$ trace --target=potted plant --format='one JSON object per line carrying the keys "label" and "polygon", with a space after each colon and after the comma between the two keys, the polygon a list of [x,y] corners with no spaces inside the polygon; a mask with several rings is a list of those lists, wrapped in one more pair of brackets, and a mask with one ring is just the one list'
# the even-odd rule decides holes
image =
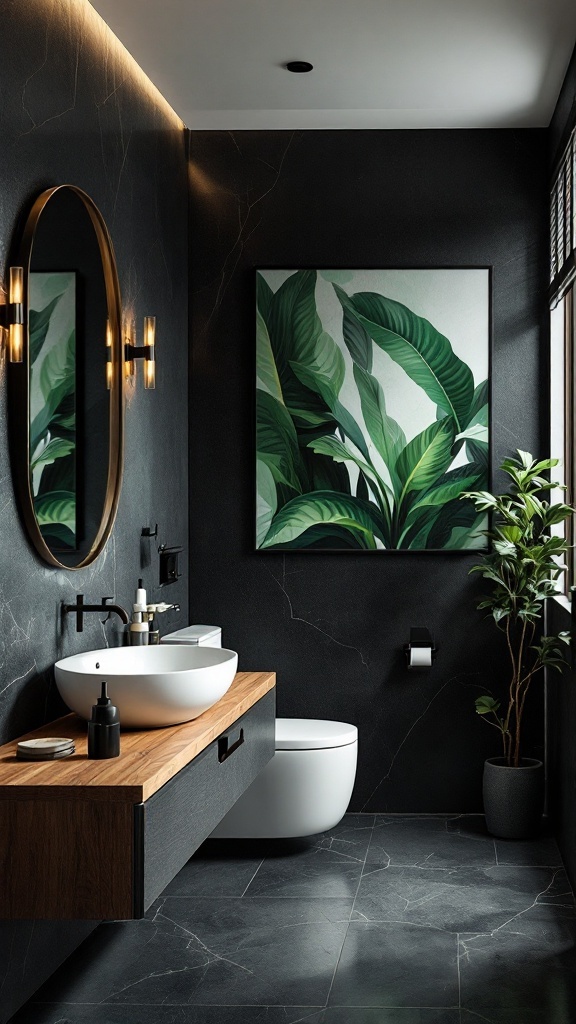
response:
{"label": "potted plant", "polygon": [[494,835],[505,838],[527,838],[537,833],[543,811],[544,775],[542,761],[521,756],[522,729],[526,698],[533,680],[547,666],[561,671],[566,663],[563,654],[571,639],[568,631],[546,636],[541,631],[545,600],[558,592],[557,582],[567,567],[560,560],[569,547],[564,537],[552,533],[552,528],[572,515],[572,507],[562,503],[551,504],[545,497],[555,484],[542,476],[558,464],[558,459],[534,460],[529,453],[518,450],[516,456],[505,459],[500,468],[511,478],[509,492],[499,495],[483,492],[469,492],[464,496],[474,500],[477,511],[492,514],[491,527],[484,532],[491,543],[490,552],[469,571],[481,574],[491,585],[490,593],[478,604],[478,609],[487,609],[497,626],[505,635],[510,664],[510,677],[507,698],[503,703],[491,696],[477,697],[476,712],[501,733],[503,755],[485,761],[483,784],[484,806],[488,830]]}

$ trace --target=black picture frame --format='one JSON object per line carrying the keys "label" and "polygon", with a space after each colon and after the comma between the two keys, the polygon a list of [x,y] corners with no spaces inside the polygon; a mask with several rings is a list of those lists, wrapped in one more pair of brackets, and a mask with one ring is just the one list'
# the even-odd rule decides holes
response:
{"label": "black picture frame", "polygon": [[[333,322],[330,318],[331,313],[327,311],[329,308],[328,304],[323,305],[323,301],[320,295],[320,290],[328,284],[336,285],[338,281],[343,282],[344,278],[348,277],[348,286],[347,293],[344,284],[339,286],[348,299],[359,294],[366,294],[366,289],[357,290],[356,284],[360,282],[367,282],[377,283],[379,279],[385,289],[372,292],[388,302],[389,306],[402,306],[415,317],[415,323],[419,321],[426,322],[430,329],[430,337],[434,337],[435,331],[448,341],[452,355],[443,343],[439,342],[446,354],[449,362],[452,361],[452,369],[458,372],[457,361],[466,361],[461,357],[466,354],[466,344],[471,353],[471,346],[475,345],[478,350],[479,342],[479,330],[481,330],[483,351],[479,359],[479,351],[473,351],[474,358],[469,356],[477,371],[474,381],[475,389],[478,389],[480,384],[484,384],[484,390],[487,400],[483,405],[483,412],[481,418],[484,422],[479,425],[479,434],[477,440],[471,437],[462,438],[457,435],[465,432],[467,428],[456,430],[454,443],[459,449],[440,475],[441,478],[459,468],[463,477],[463,467],[472,463],[467,454],[470,450],[477,455],[481,445],[483,447],[481,452],[484,469],[482,474],[476,473],[476,480],[467,480],[462,487],[462,492],[469,490],[490,489],[492,484],[492,343],[493,336],[492,313],[492,265],[474,265],[450,266],[442,265],[433,267],[412,265],[408,266],[382,267],[334,267],[319,269],[309,267],[299,268],[280,266],[254,268],[256,279],[256,316],[258,329],[258,318],[260,319],[259,328],[264,337],[267,330],[269,335],[270,350],[268,356],[272,356],[275,366],[278,359],[277,374],[282,390],[282,382],[289,390],[294,377],[296,375],[296,387],[291,390],[297,392],[299,385],[305,387],[304,381],[312,384],[318,390],[312,394],[318,394],[321,400],[319,404],[322,406],[322,392],[323,384],[314,380],[314,374],[319,372],[319,365],[311,366],[311,359],[308,358],[308,366],[302,367],[293,356],[303,353],[308,357],[314,348],[313,340],[306,350],[306,344],[299,335],[292,345],[287,336],[295,323],[298,331],[307,317],[308,327],[308,334],[315,332],[314,321],[314,310],[311,311],[311,295],[313,295],[316,308],[316,313],[319,317],[322,328],[328,328],[333,331]],[[456,524],[450,532],[449,539],[452,543],[447,546],[439,544],[417,546],[417,531],[412,530],[412,537],[409,531],[411,527],[409,522],[404,528],[404,536],[390,536],[389,540],[396,542],[393,546],[386,546],[382,538],[375,535],[375,546],[364,546],[358,543],[357,538],[361,535],[361,531],[347,526],[343,527],[347,533],[352,535],[352,542],[345,538],[341,530],[331,527],[324,531],[324,537],[314,538],[314,526],[309,526],[299,535],[300,539],[306,533],[305,543],[297,544],[298,538],[291,538],[287,543],[285,539],[289,535],[289,531],[276,535],[283,539],[278,543],[271,541],[270,530],[268,534],[264,534],[262,529],[258,530],[258,525],[262,526],[262,520],[258,521],[258,511],[265,507],[265,500],[262,505],[262,495],[258,493],[258,486],[261,491],[261,480],[258,473],[262,473],[261,466],[264,466],[263,474],[271,487],[271,475],[276,487],[276,492],[278,501],[274,521],[278,523],[278,511],[285,509],[291,500],[291,493],[297,499],[298,493],[294,486],[295,481],[291,477],[286,483],[286,475],[282,473],[280,466],[282,462],[282,451],[274,453],[274,442],[268,443],[264,437],[263,446],[266,451],[262,452],[262,432],[263,420],[270,417],[270,409],[266,408],[262,414],[262,407],[271,407],[274,411],[274,394],[262,395],[262,391],[274,391],[274,381],[262,379],[262,374],[265,379],[265,368],[262,364],[262,353],[258,349],[258,338],[257,345],[255,373],[256,383],[255,391],[256,449],[256,468],[254,514],[256,529],[255,549],[259,554],[288,552],[309,553],[326,552],[372,554],[381,554],[392,555],[396,553],[411,554],[422,552],[430,553],[439,552],[446,554],[468,554],[476,552],[487,552],[487,539],[481,534],[480,530],[486,527],[486,518],[482,521],[476,516],[474,527],[469,531],[475,534],[474,543],[469,544],[470,538],[466,539],[462,533],[462,538],[453,532],[459,528]],[[433,316],[437,314],[433,312],[438,306],[442,306],[442,297],[436,296],[435,300],[428,303],[434,314],[426,317],[426,305],[423,301],[426,293],[434,293],[435,274],[442,283],[445,293],[445,299],[453,312],[446,317],[448,323],[460,321],[464,323],[463,331],[465,331],[465,322],[470,323],[475,328],[468,332],[469,337],[459,336],[454,342],[444,333],[435,327]],[[309,460],[310,442],[305,437],[311,436],[314,443],[316,441],[314,425],[306,431],[306,425],[302,417],[298,413],[294,416],[294,409],[297,402],[293,393],[289,393],[286,401],[283,394],[275,395],[284,405],[284,411],[288,412],[296,433],[297,443],[297,451],[305,460]],[[330,442],[327,446],[337,450],[339,441],[352,450],[357,457],[359,452],[344,428],[333,417],[334,410],[332,407],[332,426],[326,426],[327,436],[335,438],[334,443]],[[357,371],[351,348],[354,343],[348,338],[346,343],[343,328],[341,335],[336,338],[332,337],[332,341],[345,355],[346,366],[345,371],[348,375],[351,368],[351,359],[353,366],[353,372],[355,376],[363,376]],[[289,278],[294,278],[298,274],[300,279],[299,286],[292,289],[292,300],[294,308],[290,309],[288,299],[281,310],[273,308],[275,303],[279,307],[279,301],[275,297],[282,287],[286,285],[285,292],[290,291],[291,286],[286,284]],[[405,352],[397,353],[397,358],[392,357],[401,374],[406,375],[406,364],[408,360]],[[364,332],[368,334],[360,308],[363,304],[359,299],[357,303],[358,308],[348,309],[347,311],[359,320]],[[358,461],[356,461],[357,468],[356,473],[348,474],[349,480],[349,485],[348,489],[352,491],[358,484],[362,470],[358,468]],[[368,495],[365,487],[363,498],[368,500],[369,504],[375,504],[377,481],[373,487],[368,483]],[[373,438],[367,429],[365,419],[362,425],[366,430],[365,441],[369,442],[369,451],[374,448]],[[403,304],[401,298],[406,294],[413,294],[416,300],[413,309],[406,300]],[[389,351],[382,342],[378,344],[371,338],[372,345],[389,356]],[[291,507],[299,513],[304,507],[304,519],[306,513],[305,504],[304,500],[298,505],[296,501]],[[422,390],[425,398],[429,403],[430,397],[430,392],[434,392],[434,388],[427,385]],[[435,527],[438,538],[446,536],[446,525]],[[412,436],[406,431],[406,446],[410,445],[411,441],[423,431],[419,430]],[[420,510],[423,506],[418,506],[414,509],[415,502],[411,502],[413,510],[409,513],[413,516],[421,515]],[[322,351],[322,357],[329,362],[330,350],[330,344],[327,342],[326,351]],[[457,514],[454,510],[460,507],[454,505],[456,498],[450,497],[452,513],[457,519]],[[480,373],[478,369],[482,364],[485,368],[486,378],[482,372],[482,380],[477,379]],[[475,318],[481,315],[482,320],[482,328],[475,324]],[[336,451],[336,463],[341,466],[345,464]],[[434,540],[435,532],[431,527],[428,531],[428,537]],[[325,450],[319,453],[317,442],[314,446],[314,455],[324,454]],[[471,308],[480,298],[482,302],[481,308]],[[411,388],[415,385],[414,377],[418,376],[416,371],[410,379]],[[340,304],[343,318],[346,311],[340,296]],[[467,505],[470,510],[472,507],[471,502],[462,501],[462,508]],[[312,491],[301,488],[302,495],[310,495]],[[449,514],[441,509],[445,522],[449,519]],[[402,284],[402,287],[390,287],[390,282]],[[465,407],[465,399],[460,398],[460,409]],[[439,408],[439,415],[442,419],[447,413]],[[443,372],[447,380],[450,375],[445,367]],[[434,489],[434,479],[426,490]],[[426,541],[425,530],[421,529],[420,534]],[[469,381],[465,386],[466,394],[469,394]],[[342,497],[358,498],[358,495],[353,494]],[[417,279],[419,279],[419,287],[412,287]],[[336,388],[336,401],[341,392]],[[354,465],[356,460],[352,457],[348,460]],[[364,302],[369,308],[370,302],[366,298]],[[281,412],[281,419],[286,420],[285,414]],[[457,542],[460,539],[464,540],[460,547]],[[312,362],[318,355],[318,351],[315,356],[313,351]],[[369,331],[375,332],[375,328],[369,327]],[[465,373],[461,373],[462,379],[466,377]],[[329,377],[329,367],[325,376]],[[326,421],[329,422],[329,417],[326,413]],[[427,425],[434,428],[433,422]],[[459,423],[457,427],[462,427],[463,423]],[[275,457],[279,458],[275,466]],[[314,494],[318,494],[318,487],[317,487]],[[362,398],[359,405],[363,407]],[[462,448],[466,454],[461,455]],[[444,323],[444,312],[441,318]],[[418,501],[423,497],[419,494]],[[265,320],[270,316],[270,322]],[[336,355],[334,361],[339,361]],[[388,308],[387,315],[391,315]],[[262,332],[262,318],[264,323]],[[318,430],[322,430],[321,423]],[[471,281],[474,287],[469,286]],[[271,374],[274,368],[270,367]],[[284,332],[283,338],[279,336]],[[461,287],[466,283],[466,288]],[[294,312],[297,305],[298,311]],[[462,407],[462,399],[464,403],[464,407]],[[326,400],[323,404],[326,408]],[[317,536],[320,531],[316,530]],[[299,297],[295,298],[297,292]],[[319,478],[317,473],[315,479]],[[446,310],[450,314],[450,309]],[[377,380],[381,387],[381,382]],[[308,388],[308,393],[312,390]],[[485,428],[481,432],[481,427]],[[447,428],[446,433],[450,433]],[[418,289],[420,293],[418,298]],[[322,418],[322,409],[320,413]],[[298,529],[299,525],[294,528]]]}

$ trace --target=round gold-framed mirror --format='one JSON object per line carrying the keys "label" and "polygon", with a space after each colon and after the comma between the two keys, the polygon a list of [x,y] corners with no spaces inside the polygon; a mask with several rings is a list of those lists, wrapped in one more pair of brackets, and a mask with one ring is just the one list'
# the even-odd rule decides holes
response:
{"label": "round gold-framed mirror", "polygon": [[10,449],[14,481],[21,514],[31,542],[43,561],[54,567],[75,570],[90,564],[102,550],[113,527],[122,483],[124,418],[123,359],[120,288],[112,243],[103,217],[91,197],[75,185],[61,185],[42,191],[29,211],[13,263],[23,267],[24,328],[22,362],[8,362]]}

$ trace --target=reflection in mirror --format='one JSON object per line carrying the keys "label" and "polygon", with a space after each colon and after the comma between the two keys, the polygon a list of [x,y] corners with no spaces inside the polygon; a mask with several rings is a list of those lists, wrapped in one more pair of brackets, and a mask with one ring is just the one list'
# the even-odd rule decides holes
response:
{"label": "reflection in mirror", "polygon": [[[122,391],[119,289],[113,253],[104,222],[90,198],[72,186],[62,186],[44,193],[35,203],[25,227],[20,260],[25,267],[26,335],[24,364],[12,367],[10,390],[14,472],[20,501],[31,539],[40,555],[51,564],[75,569],[92,561],[103,547],[112,526],[120,490],[122,446]],[[28,442],[24,451],[20,430],[23,425]]]}

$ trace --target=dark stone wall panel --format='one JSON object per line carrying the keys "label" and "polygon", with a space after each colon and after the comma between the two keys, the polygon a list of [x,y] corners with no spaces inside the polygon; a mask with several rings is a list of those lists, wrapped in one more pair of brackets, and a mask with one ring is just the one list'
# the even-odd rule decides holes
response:
{"label": "dark stone wall panel", "polygon": [[[541,130],[497,131],[426,131],[192,132],[190,157],[193,366],[191,381],[191,606],[193,617],[223,624],[225,644],[239,651],[241,667],[277,670],[279,715],[343,719],[359,725],[360,757],[352,810],[424,812],[480,811],[483,758],[499,753],[497,737],[474,713],[473,698],[488,690],[497,691],[508,668],[499,635],[474,607],[481,585],[467,574],[475,556],[431,554],[256,554],[253,550],[254,480],[254,268],[259,267],[339,267],[493,265],[493,466],[512,449],[545,450],[544,422],[547,398],[541,342],[547,337],[543,307],[546,259],[546,132]],[[413,625],[429,627],[439,646],[438,659],[430,672],[407,672],[401,650]],[[540,750],[540,713],[534,713],[533,746]]]}
{"label": "dark stone wall panel", "polygon": [[[68,654],[119,642],[115,621],[102,627],[97,616],[88,617],[84,634],[76,634],[72,621],[61,631],[59,605],[83,591],[91,601],[113,593],[121,604],[128,607],[139,575],[159,600],[157,552],[152,546],[149,566],[141,561],[141,527],[159,522],[163,541],[187,545],[187,224],[186,132],[88,3],[71,0],[3,0],[2,7],[2,60],[0,64],[0,274],[4,276],[15,231],[36,195],[46,187],[66,182],[80,186],[92,196],[106,219],[115,248],[125,309],[141,325],[144,314],[157,315],[158,337],[157,390],[127,389],[125,478],[114,532],[104,552],[90,568],[76,572],[55,570],[42,564],[28,543],[15,506],[8,455],[5,368],[0,372],[0,661],[0,742],[4,741],[62,712],[51,669],[55,660]],[[6,951],[0,973],[0,1020],[6,1020],[92,928],[88,922],[57,924],[23,922],[13,926],[0,924],[0,948]],[[186,578],[161,596],[182,606],[180,615],[167,614],[165,628],[188,624]]]}

